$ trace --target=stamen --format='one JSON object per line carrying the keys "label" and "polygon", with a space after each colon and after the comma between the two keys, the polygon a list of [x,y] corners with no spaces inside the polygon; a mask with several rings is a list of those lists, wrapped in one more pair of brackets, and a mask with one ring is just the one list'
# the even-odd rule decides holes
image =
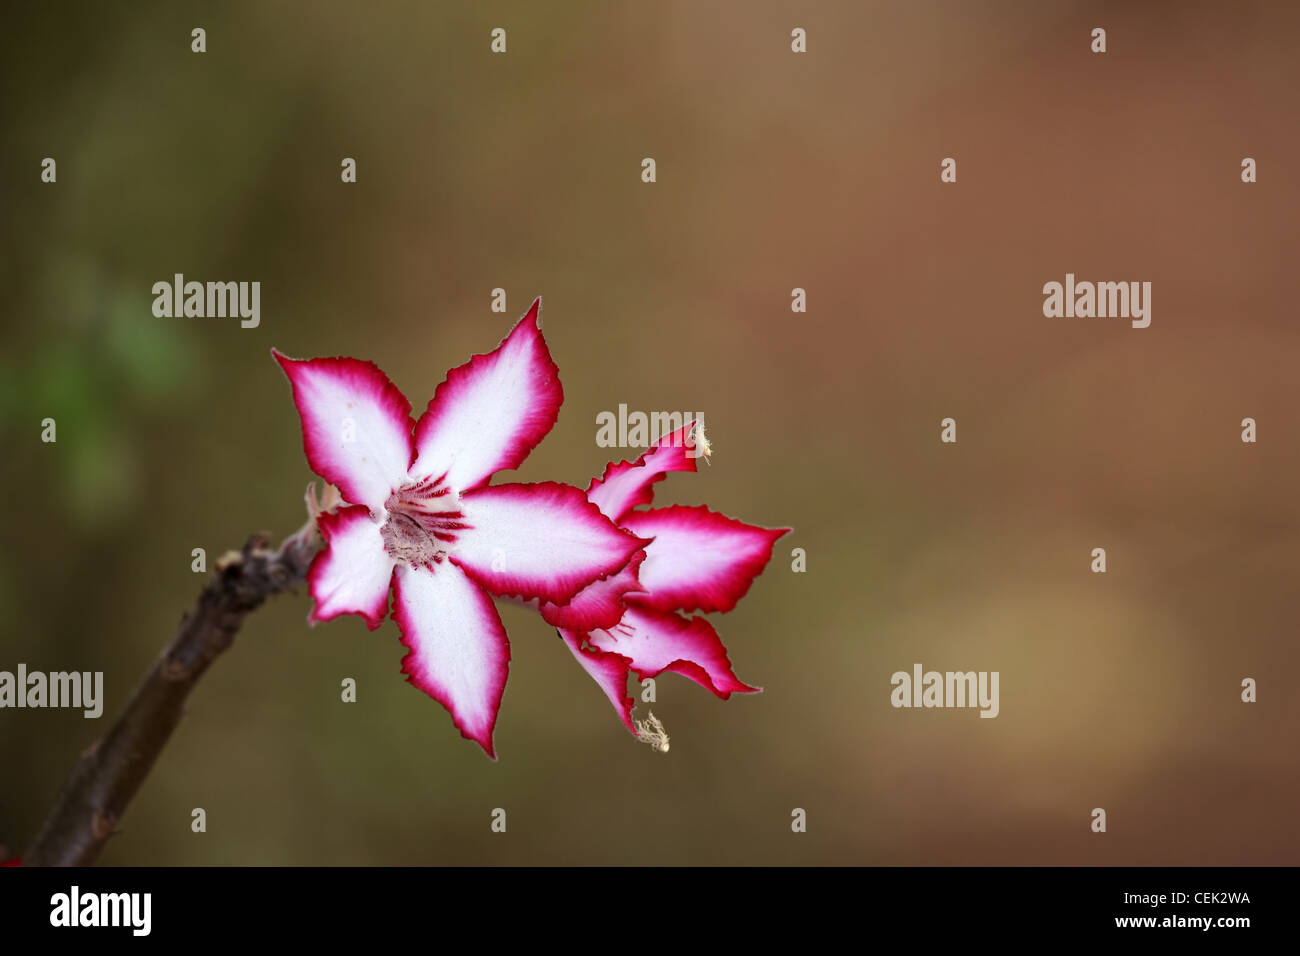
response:
{"label": "stamen", "polygon": [[387,520],[381,530],[385,550],[396,560],[414,567],[432,567],[450,554],[458,538],[457,532],[469,529],[459,508],[458,495],[438,476],[395,491],[386,504]]}
{"label": "stamen", "polygon": [[703,457],[708,461],[712,452],[711,444],[706,436],[704,429],[704,424],[702,420],[697,420],[691,432],[691,446],[699,451],[696,457]]}
{"label": "stamen", "polygon": [[669,738],[662,724],[653,712],[649,712],[647,721],[634,720],[635,725],[639,740],[649,745],[658,752],[665,753],[669,752]]}

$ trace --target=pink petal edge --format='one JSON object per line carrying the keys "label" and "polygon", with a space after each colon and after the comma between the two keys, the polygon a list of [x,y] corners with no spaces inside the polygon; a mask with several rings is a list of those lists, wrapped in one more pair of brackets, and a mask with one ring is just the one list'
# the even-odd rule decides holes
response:
{"label": "pink petal edge", "polygon": [[654,540],[646,546],[647,556],[638,576],[646,593],[628,597],[633,603],[660,610],[723,612],[733,609],[771,558],[774,544],[789,528],[769,529],[744,523],[703,506],[674,506],[627,514],[621,522],[626,530]]}
{"label": "pink petal edge", "polygon": [[371,519],[368,509],[362,504],[319,514],[317,523],[327,547],[317,554],[308,570],[307,581],[314,605],[310,617],[313,622],[325,622],[344,614],[356,614],[364,618],[370,630],[378,629],[387,613],[394,563],[385,551],[379,528]]}
{"label": "pink petal edge", "polygon": [[575,487],[555,482],[487,486],[461,496],[460,505],[469,528],[463,532],[449,559],[494,595],[539,599],[556,604],[568,604],[583,588],[617,574],[648,542],[615,526]]}
{"label": "pink petal edge", "polygon": [[416,455],[411,474],[418,479],[444,473],[450,486],[462,492],[480,487],[497,471],[517,468],[554,425],[564,396],[558,372],[538,324],[540,297],[496,349],[448,372],[414,429]]}
{"label": "pink petal edge", "polygon": [[653,503],[653,484],[662,480],[668,472],[693,472],[697,470],[696,459],[687,453],[695,447],[686,443],[697,421],[692,420],[671,435],[662,437],[655,447],[650,449],[634,461],[611,462],[600,477],[593,478],[587,489],[588,497],[610,518],[621,525],[623,517],[635,507]]}
{"label": "pink petal edge", "polygon": [[626,607],[625,600],[629,595],[645,593],[638,579],[638,571],[646,555],[645,550],[638,550],[627,564],[614,575],[587,586],[564,605],[541,601],[538,608],[544,620],[553,626],[582,632],[613,627],[621,620]]}
{"label": "pink petal edge", "polygon": [[[364,504],[376,511],[382,509],[391,491],[405,480],[412,458],[410,402],[375,364],[345,357],[295,360],[273,349],[272,354],[290,381],[294,402],[301,419],[305,455],[312,470],[339,488],[344,499],[351,504]],[[351,429],[344,427],[348,419],[353,420]]]}
{"label": "pink petal edge", "polygon": [[588,642],[596,649],[628,657],[631,671],[640,679],[656,676],[667,670],[690,678],[725,701],[733,693],[758,693],[762,688],[747,685],[736,677],[721,639],[710,623],[700,615],[688,618],[676,613],[631,607],[617,628],[587,634]]}
{"label": "pink petal edge", "polygon": [[402,642],[409,650],[400,663],[408,681],[444,705],[462,736],[479,743],[491,759],[496,759],[492,736],[507,679],[510,651],[507,635],[491,598],[454,565],[443,561],[433,570],[399,566],[394,577],[394,618],[401,632]]}
{"label": "pink petal edge", "polygon": [[593,679],[605,694],[624,725],[633,736],[638,736],[631,716],[634,703],[633,697],[627,696],[627,683],[630,661],[619,654],[584,646],[586,635],[565,629],[560,629],[559,633],[579,663]]}

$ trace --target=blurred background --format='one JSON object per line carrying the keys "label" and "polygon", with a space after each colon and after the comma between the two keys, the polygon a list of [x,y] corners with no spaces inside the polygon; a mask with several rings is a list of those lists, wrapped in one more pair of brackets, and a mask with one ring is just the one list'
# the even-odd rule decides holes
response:
{"label": "blurred background", "polygon": [[[723,703],[683,678],[663,676],[654,708],[673,738],[666,757],[630,739],[597,689],[535,613],[502,607],[514,654],[491,761],[455,731],[445,710],[402,680],[396,624],[371,632],[355,617],[308,629],[306,591],[260,609],[196,690],[186,718],[101,859],[108,864],[1277,864],[1297,861],[1297,652],[1300,437],[1295,291],[1300,10],[1276,3],[463,3],[81,3],[14,7],[3,32],[3,338],[0,395],[6,525],[0,568],[0,669],[104,671],[106,714],[95,723],[72,711],[0,710],[0,842],[19,852],[36,831],[79,752],[104,732],[201,588],[190,550],[216,556],[261,529],[280,537],[299,527],[309,474],[288,386],[268,351],[373,359],[421,410],[447,369],[493,347],[537,294],[567,397],[557,426],[516,475],[583,484],[615,454],[595,446],[596,414],[618,408],[703,412],[716,449],[711,466],[661,483],[656,503],[702,503],[752,523],[795,527],[739,608],[715,619],[739,677],[766,690]],[[920,662],[929,670],[999,670],[1002,714],[891,708],[890,675]],[[1153,323],[1042,317],[1042,285],[1069,272],[1087,280],[1151,280]],[[262,323],[153,317],[151,285],[178,272],[196,280],[260,280]],[[1109,573],[1089,573],[1092,548],[1107,548]],[[939,443],[942,418],[957,419],[958,444]],[[507,29],[508,54],[489,52],[492,28]],[[1108,810],[1108,833],[1089,832],[1092,808]],[[1258,160],[1258,184],[1239,181],[1244,156]],[[959,182],[940,185],[939,160],[951,156]],[[1108,53],[1089,52],[1094,26],[1108,30]],[[1258,704],[1239,701],[1245,676],[1259,681]],[[358,183],[340,183],[342,158],[357,159]],[[508,314],[489,311],[494,287],[508,291]],[[1245,416],[1258,421],[1258,444],[1239,441]],[[792,28],[807,29],[807,54],[790,52]],[[807,289],[808,313],[791,313],[792,288]],[[808,833],[791,834],[792,808],[807,810]],[[208,833],[190,832],[192,808],[207,810]],[[57,419],[57,444],[39,441],[44,417]],[[342,678],[357,679],[357,703],[340,702]],[[39,181],[45,156],[57,159],[57,184]],[[506,836],[488,828],[495,807],[508,811]],[[207,53],[190,52],[192,28],[207,30]],[[641,183],[642,158],[656,159],[658,182]],[[791,573],[794,547],[807,549],[807,573]]]}

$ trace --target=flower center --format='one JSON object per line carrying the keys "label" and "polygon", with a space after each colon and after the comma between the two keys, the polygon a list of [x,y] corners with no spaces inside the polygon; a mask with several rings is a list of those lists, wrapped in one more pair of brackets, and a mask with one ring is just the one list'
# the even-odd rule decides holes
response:
{"label": "flower center", "polygon": [[458,532],[469,528],[459,507],[459,496],[438,476],[395,491],[386,502],[387,520],[381,529],[384,548],[393,559],[413,567],[423,566],[432,568],[433,564],[442,562],[454,547]]}

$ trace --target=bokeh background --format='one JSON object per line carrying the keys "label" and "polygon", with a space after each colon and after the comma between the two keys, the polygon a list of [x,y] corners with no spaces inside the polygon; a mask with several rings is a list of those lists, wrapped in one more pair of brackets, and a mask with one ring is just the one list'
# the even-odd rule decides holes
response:
{"label": "bokeh background", "polygon": [[[739,675],[766,692],[721,703],[684,678],[662,677],[654,707],[673,737],[667,757],[634,742],[549,628],[529,611],[503,606],[514,655],[491,762],[400,674],[396,625],[370,632],[353,617],[308,630],[305,592],[262,608],[198,688],[184,722],[102,858],[111,864],[1061,864],[1296,863],[1300,473],[1295,295],[1300,10],[1284,3],[459,2],[371,4],[112,2],[15,6],[1,31],[4,341],[0,362],[5,528],[0,581],[0,668],[104,670],[108,704],[100,723],[68,711],[0,711],[0,841],[18,852],[35,832],[79,751],[102,733],[200,589],[190,549],[216,556],[262,528],[281,536],[299,526],[308,471],[288,386],[268,352],[372,358],[421,409],[447,369],[494,346],[536,294],[567,396],[558,425],[517,476],[584,483],[611,455],[595,445],[595,415],[618,407],[703,412],[716,448],[711,467],[660,484],[658,502],[703,503],[753,523],[795,527],[747,598],[718,624]],[[912,666],[1001,671],[1001,715],[891,709],[889,675]],[[1043,318],[1041,286],[1069,272],[1090,280],[1152,280],[1153,324]],[[262,323],[152,317],[151,285],[174,275],[262,282]],[[1089,573],[1091,548],[1108,549],[1109,573]],[[944,156],[958,159],[958,184],[938,182]],[[340,183],[341,158],[357,158],[359,183]],[[1259,680],[1259,703],[1239,702],[1244,676]],[[507,29],[508,54],[489,52],[489,30]],[[808,314],[791,314],[791,288],[808,289]],[[957,419],[958,444],[940,444],[939,421]],[[1109,833],[1090,833],[1091,808],[1108,810]],[[1092,27],[1108,29],[1108,53],[1089,52]],[[1243,156],[1258,160],[1259,183],[1240,183]],[[341,678],[358,680],[358,703],[339,702]],[[58,184],[38,180],[43,157],[57,158]],[[807,29],[809,53],[790,53],[793,27]],[[1239,441],[1244,416],[1258,420],[1258,444]],[[488,310],[496,286],[508,290],[508,315]],[[508,833],[489,832],[494,807],[508,810]],[[190,832],[191,808],[207,810],[208,833]],[[44,417],[57,418],[58,443],[40,443]],[[194,26],[207,29],[207,54],[189,51]],[[793,807],[807,810],[808,833],[790,833]],[[640,182],[644,156],[658,161],[658,183]],[[807,549],[807,573],[791,573],[792,547]]]}

